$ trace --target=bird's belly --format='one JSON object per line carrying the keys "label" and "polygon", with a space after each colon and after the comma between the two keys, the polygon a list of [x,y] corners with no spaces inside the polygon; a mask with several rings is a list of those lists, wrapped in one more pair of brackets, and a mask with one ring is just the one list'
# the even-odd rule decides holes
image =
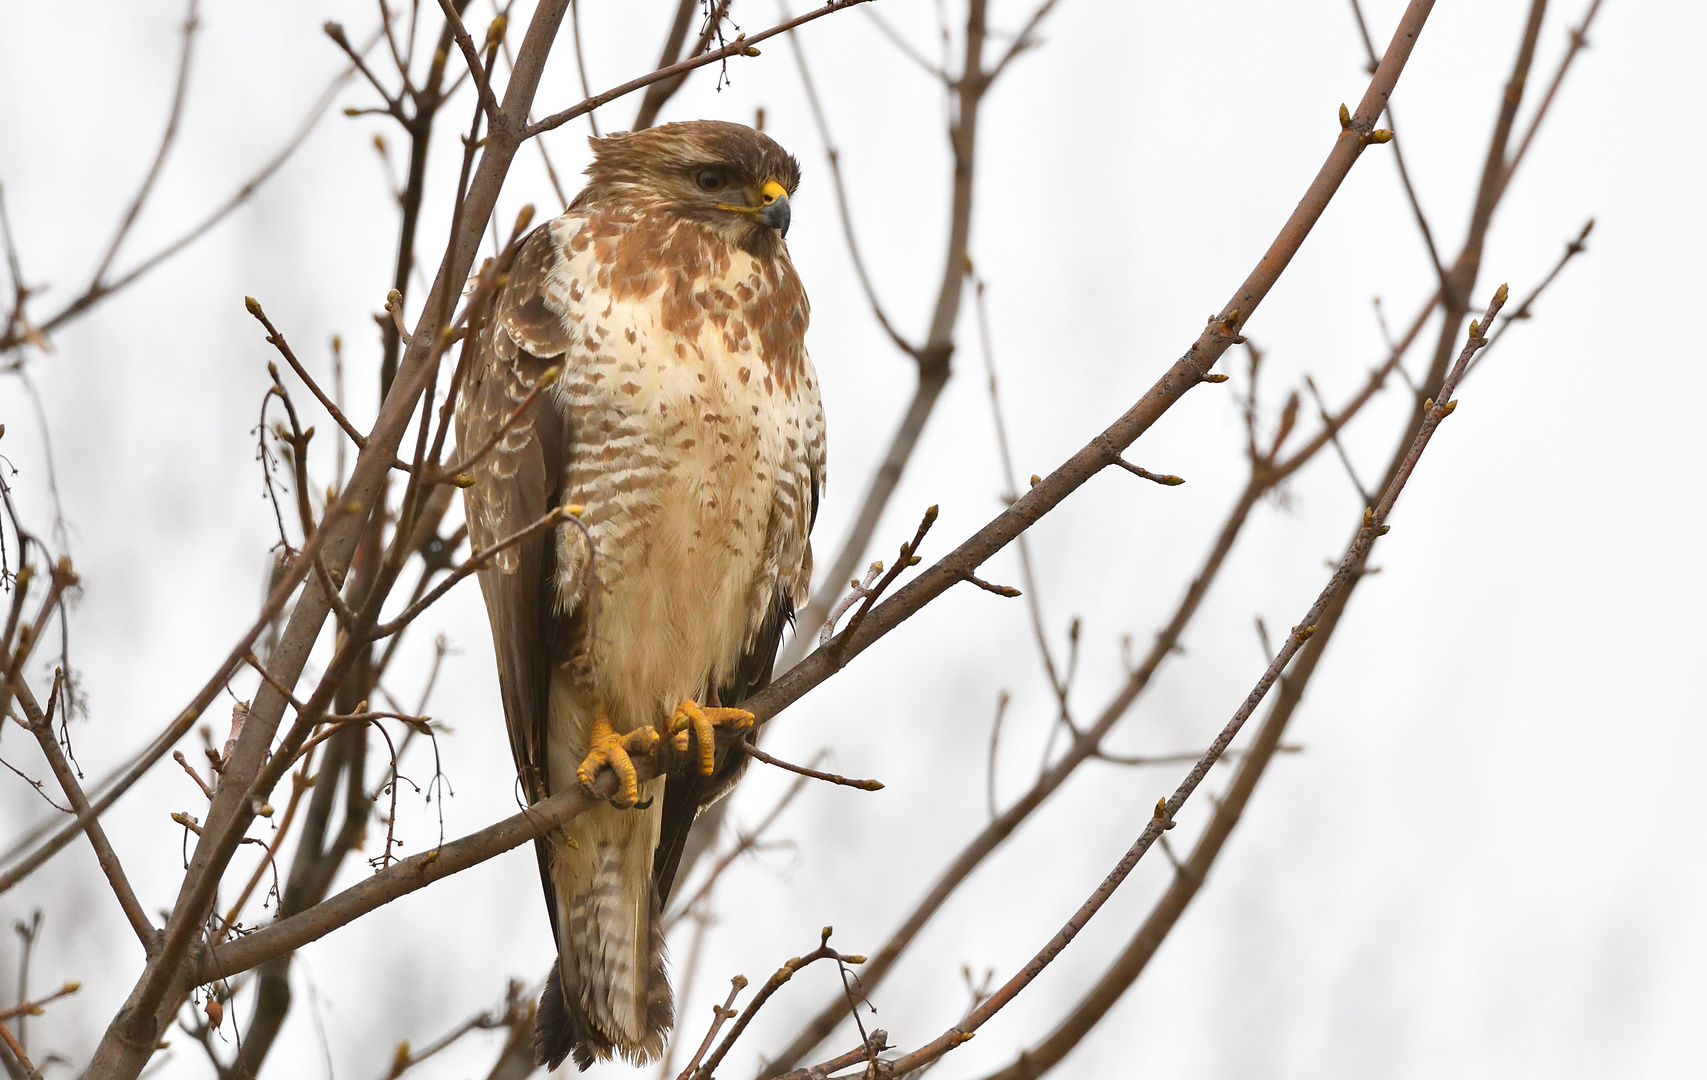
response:
{"label": "bird's belly", "polygon": [[669,440],[676,448],[644,509],[637,508],[620,546],[596,544],[599,562],[588,644],[592,678],[619,731],[663,720],[683,698],[701,699],[734,670],[755,631],[755,599],[771,595],[780,569],[768,543],[781,441],[774,428],[760,422],[733,424],[728,416],[703,412],[696,422],[674,429]]}

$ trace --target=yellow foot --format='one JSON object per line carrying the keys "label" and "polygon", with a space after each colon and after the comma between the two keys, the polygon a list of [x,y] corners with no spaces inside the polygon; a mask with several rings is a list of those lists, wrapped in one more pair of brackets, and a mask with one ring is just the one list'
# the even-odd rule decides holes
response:
{"label": "yellow foot", "polygon": [[659,736],[653,727],[645,726],[623,735],[615,732],[602,705],[594,717],[588,753],[577,769],[577,777],[584,784],[592,786],[602,766],[609,765],[619,780],[619,792],[609,800],[620,809],[634,807],[639,801],[637,777],[631,754],[647,755],[654,752]]}
{"label": "yellow foot", "polygon": [[738,733],[751,726],[755,719],[754,714],[744,709],[702,706],[691,699],[680,702],[671,720],[672,744],[677,751],[684,752],[688,750],[690,733],[698,746],[700,773],[708,776],[714,771],[715,749],[715,729],[721,727]]}

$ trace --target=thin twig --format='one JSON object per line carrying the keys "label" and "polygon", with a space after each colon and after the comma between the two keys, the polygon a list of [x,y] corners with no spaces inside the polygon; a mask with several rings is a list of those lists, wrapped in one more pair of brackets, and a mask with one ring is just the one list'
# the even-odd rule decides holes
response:
{"label": "thin twig", "polygon": [[[1403,154],[1402,143],[1396,139],[1392,143],[1394,159],[1408,200],[1439,283],[1443,290],[1450,288],[1447,270],[1441,258],[1430,226],[1412,182]],[[1379,61],[1359,0],[1351,0],[1352,9],[1367,56],[1370,71],[1374,70]],[[1388,104],[1387,115],[1390,128],[1399,128]]]}
{"label": "thin twig", "polygon": [[869,1],[865,0],[830,0],[824,6],[752,35],[741,34],[729,44],[628,81],[527,126],[523,133],[523,138],[531,138],[637,90],[711,64],[721,62],[735,56],[758,56],[757,44],[817,19]]}
{"label": "thin twig", "polygon": [[757,760],[799,775],[828,782],[836,785],[856,788],[861,790],[874,791],[882,790],[885,786],[881,781],[873,780],[851,779],[843,776],[788,762],[759,749],[753,744],[744,741],[737,744],[743,753]]}
{"label": "thin twig", "polygon": [[[919,359],[919,349],[897,331],[885,312],[872,284],[856,238],[844,181],[839,163],[840,153],[831,136],[826,118],[798,34],[790,33],[788,37],[810,110],[825,150],[846,244],[857,278],[878,323],[898,349],[915,360]],[[786,22],[793,16],[784,0],[778,0],[779,11]],[[867,13],[874,13],[875,9],[867,8]]]}
{"label": "thin twig", "polygon": [[[148,919],[97,816],[93,813],[82,787],[54,737],[51,719],[43,713],[27,683],[14,675],[8,687],[24,710],[28,724],[72,808],[78,815],[108,883],[145,951],[153,947],[158,932]],[[55,671],[56,685],[63,676]]]}
{"label": "thin twig", "polygon": [[43,1015],[44,1006],[60,998],[76,993],[81,987],[80,981],[69,981],[47,996],[15,1005],[0,1010],[0,1022],[7,1021],[17,1017]]}
{"label": "thin twig", "polygon": [[1131,463],[1122,458],[1116,460],[1114,464],[1133,474],[1142,478],[1164,486],[1178,486],[1185,483],[1184,479],[1176,475],[1170,474],[1158,474]]}
{"label": "thin twig", "polygon": [[[988,396],[1004,482],[1003,498],[1010,504],[1018,499],[1017,477],[1001,402],[983,280],[973,275],[973,281],[978,333],[986,376]],[[1058,704],[1060,721],[1070,726],[1068,681],[1059,674],[1049,639],[1028,538],[1022,534],[1016,542],[1025,594],[1034,636],[1049,684]],[[994,747],[992,747],[991,764],[990,803],[994,817]]]}
{"label": "thin twig", "polygon": [[864,8],[864,13],[878,28],[881,33],[906,57],[946,86],[951,86],[953,81],[946,69],[931,61],[915,48],[879,14],[879,9],[872,7]]}
{"label": "thin twig", "polygon": [[[92,280],[78,296],[35,329],[42,335],[49,334],[131,284],[203,236],[251,198],[294,154],[306,140],[355,71],[352,65],[334,77],[286,143],[233,193],[198,223],[112,281]],[[0,340],[0,353],[5,353],[21,343],[9,330]]]}
{"label": "thin twig", "polygon": [[1319,416],[1324,425],[1324,430],[1329,433],[1330,440],[1353,486],[1364,505],[1370,505],[1372,501],[1371,495],[1359,479],[1348,454],[1338,436],[1338,428],[1333,423],[1324,401],[1313,379],[1306,374],[1304,381],[1317,406]]}
{"label": "thin twig", "polygon": [[42,1080],[42,1075],[26,1054],[24,1048],[13,1035],[4,1023],[0,1023],[0,1041],[4,1041],[8,1049],[15,1058],[29,1080]]}
{"label": "thin twig", "polygon": [[174,91],[166,125],[155,158],[113,237],[91,280],[97,282],[103,280],[124,241],[129,234],[151,193],[175,141],[187,94],[194,40],[199,26],[198,0],[189,0],[182,26],[182,44]]}
{"label": "thin twig", "polygon": [[452,464],[436,468],[438,481],[460,483],[463,476],[490,453],[507,434],[523,419],[542,393],[553,385],[559,377],[560,368],[550,367],[540,375],[524,397],[484,443],[465,457]]}
{"label": "thin twig", "polygon": [[[332,418],[357,447],[365,449],[368,441],[335,403],[309,374],[294,354],[283,334],[274,325],[264,311],[260,303],[254,297],[245,297],[245,306],[250,315],[262,324],[267,333],[266,339],[280,354]],[[406,465],[399,461],[394,463],[394,468],[407,469]]]}
{"label": "thin twig", "polygon": [[509,983],[502,1007],[477,1013],[465,1019],[437,1039],[418,1049],[407,1042],[399,1043],[382,1080],[396,1080],[409,1070],[447,1049],[472,1032],[512,1027],[523,1021],[529,1011],[523,997],[523,987],[520,981],[513,980]]}
{"label": "thin twig", "polygon": [[[573,46],[583,97],[589,99],[592,95],[583,51],[579,15],[579,0],[571,0],[570,16]],[[587,114],[591,134],[596,138],[601,136],[595,114],[590,109]],[[557,186],[555,172],[550,169],[549,159],[547,165],[554,187],[562,199],[562,189]],[[538,140],[539,144],[543,147],[543,140]],[[568,200],[563,200],[566,206]]]}
{"label": "thin twig", "polygon": [[700,1045],[686,1066],[676,1080],[690,1080],[725,1022],[737,1015],[739,1011],[734,1008],[734,1003],[741,992],[748,985],[748,981],[743,975],[737,975],[731,978],[731,988],[723,1006],[713,1006],[714,1017]]}
{"label": "thin twig", "polygon": [[[832,1074],[843,1068],[862,1063],[869,1063],[875,1059],[876,1055],[890,1048],[887,1039],[887,1032],[883,1029],[874,1029],[866,1036],[863,1045],[812,1067],[794,1070],[777,1079],[780,1080],[828,1080]],[[881,1076],[881,1070],[876,1073]]]}
{"label": "thin twig", "polygon": [[992,81],[1001,75],[1012,61],[1022,52],[1036,45],[1036,41],[1032,36],[1036,29],[1054,8],[1057,0],[1045,0],[1040,6],[1036,8],[1021,31],[1015,36],[1008,50],[988,73],[988,79]]}
{"label": "thin twig", "polygon": [[924,538],[936,521],[940,508],[934,504],[926,509],[912,540],[902,544],[895,561],[874,586],[864,590],[860,606],[855,612],[842,634],[838,635],[838,639],[845,641],[859,626],[878,599],[905,569],[918,563],[921,558],[916,554]]}
{"label": "thin twig", "polygon": [[1000,734],[1006,711],[1011,701],[1011,696],[1008,691],[1003,690],[998,693],[994,717],[992,722],[987,761],[986,791],[988,812],[990,819],[994,820],[998,814],[996,791],[997,768]]}
{"label": "thin twig", "polygon": [[1586,241],[1594,225],[1593,219],[1589,219],[1574,240],[1568,242],[1562,255],[1548,273],[1510,314],[1503,316],[1500,325],[1489,339],[1488,346],[1473,359],[1470,368],[1471,373],[1477,370],[1488,354],[1514,322],[1531,318],[1533,304],[1550,285],[1572,259],[1586,250]]}
{"label": "thin twig", "polygon": [[832,608],[819,632],[819,643],[820,647],[827,643],[836,631],[836,626],[841,616],[855,604],[874,595],[874,584],[885,569],[883,561],[874,561],[867,569],[864,579],[850,579],[850,592]]}
{"label": "thin twig", "polygon": [[[495,129],[506,123],[502,109],[491,87],[478,51],[451,0],[439,0],[439,5],[477,88],[480,102],[486,113],[488,123]],[[503,33],[505,20],[501,14],[488,30],[486,48],[490,51]]]}
{"label": "thin twig", "polygon": [[1587,33],[1601,6],[1601,0],[1591,0],[1582,20],[1569,31],[1569,45],[1543,95],[1535,114],[1500,177],[1497,191],[1501,196],[1524,157],[1547,114],[1564,79],[1579,52],[1588,45]]}
{"label": "thin twig", "polygon": [[499,554],[538,532],[551,527],[566,519],[579,524],[581,519],[567,507],[557,507],[527,526],[499,540],[489,548],[479,550],[453,569],[437,586],[394,618],[373,628],[369,635],[374,639],[386,637],[396,633],[411,622],[463,579],[477,572]]}
{"label": "thin twig", "polygon": [[840,964],[863,964],[866,960],[863,956],[841,954],[829,947],[828,942],[832,932],[831,927],[823,927],[820,946],[812,952],[786,961],[763,985],[741,1013],[732,1029],[706,1061],[693,1075],[693,1080],[710,1080],[718,1066],[763,1006],[771,997],[799,971],[819,960],[831,959]]}
{"label": "thin twig", "polygon": [[[759,847],[764,836],[798,795],[804,790],[809,777],[803,776],[795,780],[771,809],[751,830],[743,831],[737,830],[737,841],[730,850],[719,857],[694,893],[677,903],[674,911],[665,917],[664,928],[667,934],[683,916],[701,906],[709,897],[724,873],[740,858]],[[814,765],[823,757],[821,753],[814,761]]]}

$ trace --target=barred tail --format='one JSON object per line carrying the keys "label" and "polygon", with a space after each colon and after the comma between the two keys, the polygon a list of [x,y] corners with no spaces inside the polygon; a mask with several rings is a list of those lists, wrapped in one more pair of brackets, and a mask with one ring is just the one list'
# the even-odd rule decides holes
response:
{"label": "barred tail", "polygon": [[665,971],[665,944],[651,864],[658,837],[664,780],[651,780],[642,796],[655,801],[645,810],[599,806],[578,816],[569,827],[575,846],[554,837],[551,873],[555,892],[559,957],[537,1012],[534,1046],[536,1062],[555,1068],[571,1055],[583,1070],[595,1060],[619,1056],[637,1066],[658,1058],[673,1020],[672,996]]}

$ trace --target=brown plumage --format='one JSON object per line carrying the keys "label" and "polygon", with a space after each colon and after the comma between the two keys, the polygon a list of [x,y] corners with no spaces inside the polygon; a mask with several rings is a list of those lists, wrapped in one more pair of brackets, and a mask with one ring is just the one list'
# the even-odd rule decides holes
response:
{"label": "brown plumage", "polygon": [[[480,576],[493,634],[512,755],[530,802],[573,784],[601,710],[617,734],[651,726],[664,735],[679,701],[732,706],[768,682],[781,631],[805,596],[811,568],[809,534],[824,477],[824,428],[815,375],[803,345],[809,308],[783,239],[799,167],[772,139],[740,125],[696,121],[594,140],[588,183],[564,214],[524,239],[480,339],[457,417],[460,446],[483,446],[552,366],[562,374],[473,470],[465,497],[471,542],[485,547],[562,505],[584,506],[581,519],[503,551]],[[722,754],[708,776],[692,760],[642,786],[636,807],[600,806],[536,845],[559,958],[537,1014],[535,1056],[554,1067],[572,1053],[580,1067],[613,1055],[639,1063],[658,1056],[673,1019],[659,916],[696,812],[732,787],[746,757]]]}

